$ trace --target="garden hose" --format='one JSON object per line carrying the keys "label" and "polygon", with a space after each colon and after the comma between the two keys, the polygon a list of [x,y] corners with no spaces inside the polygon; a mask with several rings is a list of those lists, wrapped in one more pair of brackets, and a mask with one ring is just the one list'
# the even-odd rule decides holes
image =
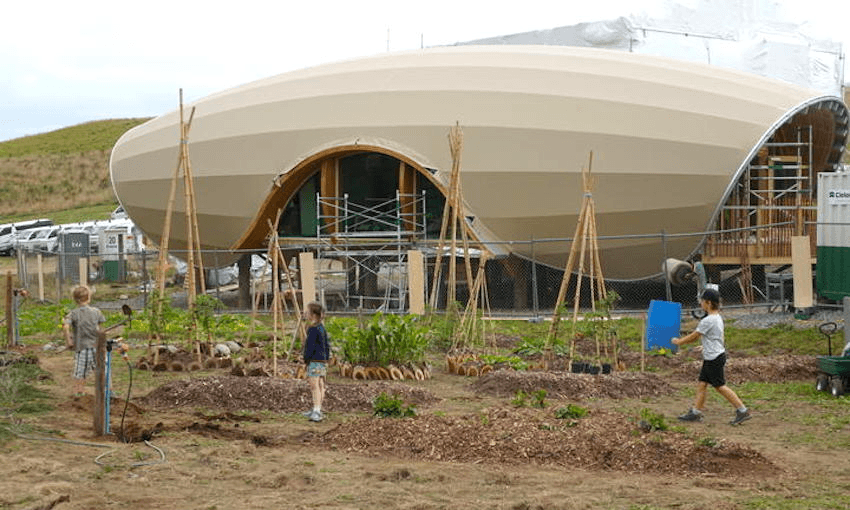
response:
{"label": "garden hose", "polygon": [[121,441],[125,443],[129,442],[125,434],[124,423],[127,410],[131,394],[132,384],[132,366],[129,360],[125,357],[126,362],[128,367],[129,379],[127,394],[125,400],[125,405],[122,414],[120,429],[120,437]]}
{"label": "garden hose", "polygon": [[[149,447],[157,451],[160,455],[160,459],[156,461],[144,462],[138,462],[130,464],[130,468],[160,464],[166,462],[166,457],[163,450],[146,440],[143,442]],[[113,449],[102,454],[95,458],[94,462],[99,465],[113,467],[112,465],[101,462],[102,458],[115,452],[117,449],[113,448]]]}
{"label": "garden hose", "polygon": [[21,439],[35,441],[49,441],[82,446],[105,448],[112,448],[112,445],[71,440],[59,438],[30,436],[29,435],[21,434],[4,426],[3,428],[12,434]]}

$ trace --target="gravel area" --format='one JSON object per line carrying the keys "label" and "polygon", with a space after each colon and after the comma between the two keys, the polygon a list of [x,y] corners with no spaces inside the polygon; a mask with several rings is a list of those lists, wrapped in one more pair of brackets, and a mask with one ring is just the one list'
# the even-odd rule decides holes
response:
{"label": "gravel area", "polygon": [[738,328],[755,329],[766,329],[781,324],[787,324],[797,329],[817,328],[822,324],[828,322],[835,322],[839,330],[843,330],[844,324],[844,312],[839,309],[817,309],[806,319],[796,318],[800,314],[780,312],[769,313],[765,312],[755,313],[749,310],[723,309],[722,314],[728,322]]}

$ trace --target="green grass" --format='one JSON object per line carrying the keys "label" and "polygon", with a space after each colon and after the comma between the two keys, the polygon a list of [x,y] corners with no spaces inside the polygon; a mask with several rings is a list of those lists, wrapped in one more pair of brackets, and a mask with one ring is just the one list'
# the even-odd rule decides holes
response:
{"label": "green grass", "polygon": [[113,201],[94,205],[89,205],[58,211],[34,211],[29,213],[4,216],[0,216],[0,224],[5,223],[12,223],[32,219],[38,217],[46,217],[52,220],[56,224],[63,224],[80,222],[98,220],[106,220],[110,218],[110,214],[118,206],[117,202]]}
{"label": "green grass", "polygon": [[149,120],[148,118],[132,118],[128,119],[115,119],[89,122],[41,134],[19,138],[0,143],[0,158],[7,157],[20,157],[33,155],[82,153],[97,150],[105,151],[110,150],[121,135],[130,129]]}
{"label": "green grass", "polygon": [[32,385],[45,372],[35,364],[14,363],[0,368],[0,445],[15,437],[9,431],[18,428],[15,422],[15,416],[41,414],[52,410],[48,394]]}
{"label": "green grass", "polygon": [[[744,352],[750,355],[792,354],[811,355],[826,355],[827,345],[826,337],[819,332],[816,324],[812,324],[811,328],[797,329],[789,325],[779,325],[765,329],[744,329],[736,328],[732,325],[726,325],[725,336],[727,349]],[[833,335],[833,348],[841,342],[840,335]]]}
{"label": "green grass", "polygon": [[850,491],[850,482],[838,477],[832,476],[833,472],[828,465],[822,465],[823,481],[819,483],[797,488],[790,493],[783,491],[779,494],[773,495],[767,495],[761,494],[744,501],[741,508],[752,510],[793,510],[826,509],[850,509],[850,500],[847,495]]}

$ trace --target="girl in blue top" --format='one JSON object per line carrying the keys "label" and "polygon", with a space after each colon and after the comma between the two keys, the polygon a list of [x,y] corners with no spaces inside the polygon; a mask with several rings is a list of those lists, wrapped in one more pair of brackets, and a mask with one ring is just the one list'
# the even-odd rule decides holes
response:
{"label": "girl in blue top", "polygon": [[724,322],[719,313],[719,306],[720,296],[718,291],[710,288],[702,292],[700,304],[706,314],[700,321],[695,331],[683,337],[673,337],[672,342],[676,345],[683,345],[701,339],[702,347],[703,363],[699,376],[695,402],[694,406],[686,413],[678,417],[681,421],[701,421],[709,383],[736,408],[735,415],[730,424],[737,425],[751,418],[751,414],[736,393],[726,385],[724,369],[726,358],[724,339]]}
{"label": "girl in blue top", "polygon": [[326,389],[325,382],[327,371],[327,362],[330,358],[330,348],[326,331],[322,322],[324,317],[324,310],[321,304],[317,302],[310,302],[305,307],[303,316],[308,325],[303,354],[304,360],[307,365],[306,375],[310,386],[313,402],[313,409],[303,414],[312,421],[317,422],[323,419],[321,408]]}

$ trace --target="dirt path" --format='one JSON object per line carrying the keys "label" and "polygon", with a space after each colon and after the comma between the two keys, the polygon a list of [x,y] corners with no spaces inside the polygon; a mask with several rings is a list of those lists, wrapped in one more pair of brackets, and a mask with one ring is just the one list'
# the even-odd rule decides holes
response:
{"label": "dirt path", "polygon": [[[850,453],[828,449],[830,435],[850,433],[846,424],[832,430],[817,421],[813,405],[794,402],[750,402],[757,416],[742,427],[728,427],[729,410],[720,401],[710,400],[706,422],[687,426],[687,433],[642,431],[635,417],[643,407],[664,414],[669,421],[687,405],[690,383],[654,374],[626,374],[633,395],[619,399],[607,394],[616,379],[590,376],[554,377],[549,374],[501,375],[499,380],[473,380],[449,375],[436,366],[434,379],[417,382],[352,382],[331,374],[327,420],[314,425],[299,416],[309,400],[305,381],[229,377],[223,370],[184,374],[137,374],[138,393],[127,413],[128,429],[154,431],[149,443],[165,452],[163,463],[157,450],[141,442],[125,444],[91,436],[91,398],[73,398],[70,384],[71,356],[67,353],[40,355],[41,365],[53,378],[40,386],[56,398],[54,411],[27,420],[37,435],[108,444],[112,449],[18,438],[3,446],[0,468],[0,508],[23,509],[47,508],[52,501],[59,510],[102,507],[159,508],[175,505],[201,509],[260,508],[502,508],[509,509],[550,508],[737,508],[755,498],[824,498],[850,492]],[[370,418],[370,397],[381,391],[394,392],[417,405],[420,417],[404,420]],[[547,409],[517,408],[510,403],[513,385],[537,387],[544,383],[550,386]],[[590,414],[572,424],[554,417],[554,409],[574,402],[590,409]],[[121,405],[113,405],[113,431],[120,422]],[[697,445],[699,438],[709,438],[715,446]],[[185,401],[172,405],[167,400],[177,394]],[[257,404],[245,411],[245,395]]]}

